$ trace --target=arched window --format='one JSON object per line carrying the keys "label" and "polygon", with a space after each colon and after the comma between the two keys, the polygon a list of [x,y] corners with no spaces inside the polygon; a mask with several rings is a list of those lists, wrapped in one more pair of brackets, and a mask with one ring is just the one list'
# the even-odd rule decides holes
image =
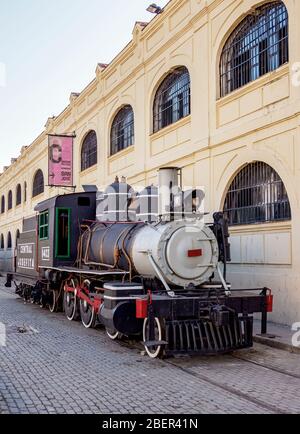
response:
{"label": "arched window", "polygon": [[5,198],[4,194],[1,198],[1,212],[2,214],[5,213]]}
{"label": "arched window", "polygon": [[124,149],[128,148],[134,144],[134,115],[132,107],[130,105],[126,105],[118,112],[114,119],[111,130],[111,155],[113,155]]}
{"label": "arched window", "polygon": [[24,202],[28,201],[27,200],[27,183],[25,180],[24,185]]}
{"label": "arched window", "polygon": [[3,250],[4,250],[5,246],[4,242],[4,238],[3,234],[1,234],[0,241],[0,249]]}
{"label": "arched window", "polygon": [[17,247],[17,243],[20,237],[20,231],[21,230],[17,229],[16,234],[16,244],[15,244]]}
{"label": "arched window", "polygon": [[12,239],[11,232],[8,232],[7,241],[7,249],[12,249]]}
{"label": "arched window", "polygon": [[22,197],[21,186],[22,185],[18,184],[16,190],[16,206],[20,205],[22,201]]}
{"label": "arched window", "polygon": [[97,164],[97,136],[95,131],[90,131],[85,138],[82,145],[81,156],[81,171],[83,171]]}
{"label": "arched window", "polygon": [[190,81],[190,76],[186,67],[179,67],[172,71],[164,80],[158,89],[154,100],[153,113],[153,132],[156,132],[169,125],[172,124],[191,113]]}
{"label": "arched window", "polygon": [[11,210],[13,205],[13,200],[12,191],[10,190],[8,194],[8,210]]}
{"label": "arched window", "polygon": [[224,211],[228,218],[230,225],[239,225],[271,222],[289,220],[291,219],[291,210],[288,195],[282,180],[275,170],[268,165],[262,162],[254,162],[244,167],[235,177],[228,190],[225,201]]}
{"label": "arched window", "polygon": [[282,1],[276,1],[264,5],[258,8],[244,19],[233,32],[227,41],[222,51],[220,63],[220,84],[221,88],[220,93],[222,97],[267,73],[275,70],[289,61],[288,12]]}
{"label": "arched window", "polygon": [[43,193],[44,191],[44,179],[43,172],[39,169],[36,173],[34,177],[33,184],[32,193],[32,197],[35,197]]}

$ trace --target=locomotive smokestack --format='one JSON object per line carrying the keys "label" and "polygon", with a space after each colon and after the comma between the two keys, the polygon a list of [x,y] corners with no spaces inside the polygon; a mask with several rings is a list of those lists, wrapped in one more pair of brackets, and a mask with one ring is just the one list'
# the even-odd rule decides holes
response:
{"label": "locomotive smokestack", "polygon": [[175,202],[179,200],[181,202],[180,198],[181,196],[181,189],[179,186],[179,176],[181,176],[181,169],[173,167],[168,168],[163,168],[159,170],[159,215],[161,219],[166,221],[170,221],[174,220],[176,214],[181,205]]}

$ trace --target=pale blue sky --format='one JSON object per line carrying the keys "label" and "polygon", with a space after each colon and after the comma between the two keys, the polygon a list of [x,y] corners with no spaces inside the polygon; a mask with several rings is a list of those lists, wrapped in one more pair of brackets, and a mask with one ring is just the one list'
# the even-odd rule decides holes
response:
{"label": "pale blue sky", "polygon": [[[109,63],[130,40],[135,21],[150,21],[154,16],[145,10],[152,0],[0,0],[0,167],[10,164],[10,159],[19,155],[20,148],[31,143],[42,131],[49,116],[57,115],[68,105],[70,92],[79,92],[95,77],[94,73],[97,63]],[[1,64],[5,64],[6,74],[6,85],[1,84]],[[164,7],[168,0],[160,0],[155,3]]]}

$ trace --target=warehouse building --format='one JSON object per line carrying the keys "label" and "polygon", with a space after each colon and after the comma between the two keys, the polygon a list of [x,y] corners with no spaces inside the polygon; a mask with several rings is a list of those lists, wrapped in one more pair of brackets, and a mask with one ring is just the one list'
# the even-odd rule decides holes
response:
{"label": "warehouse building", "polygon": [[2,271],[12,262],[17,239],[22,228],[22,217],[33,215],[37,203],[66,190],[48,186],[48,134],[63,134],[74,131],[76,135],[74,146],[74,184],[79,192],[85,184],[107,186],[118,176],[124,176],[133,187],[157,184],[157,168],[170,165],[182,168],[184,186],[204,186],[206,194],[205,209],[209,212],[225,210],[230,222],[232,260],[229,277],[234,287],[271,287],[275,296],[275,310],[271,319],[287,325],[300,320],[300,217],[298,183],[300,179],[300,57],[300,2],[293,0],[278,1],[236,0],[171,0],[162,12],[149,23],[136,22],[132,40],[109,65],[98,64],[94,80],[80,93],[71,93],[69,106],[58,116],[48,119],[44,132],[29,146],[23,146],[20,156],[0,175],[0,263]]}

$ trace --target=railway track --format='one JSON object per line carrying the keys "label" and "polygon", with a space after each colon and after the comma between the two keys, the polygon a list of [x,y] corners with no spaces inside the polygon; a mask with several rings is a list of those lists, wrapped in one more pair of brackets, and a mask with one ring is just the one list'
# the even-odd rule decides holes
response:
{"label": "railway track", "polygon": [[[212,379],[208,374],[196,372],[189,368],[181,364],[181,361],[193,360],[193,356],[184,356],[162,359],[159,362],[163,364],[177,369],[193,377],[209,384],[238,397],[254,404],[269,412],[277,414],[290,414],[288,412],[278,406],[264,401],[255,397],[251,396],[247,393],[236,389],[236,388]],[[289,372],[283,369],[272,366],[256,361],[250,359],[245,356],[234,353],[226,355],[227,359],[229,357],[234,360],[238,360],[247,364],[254,365],[263,369],[287,376],[291,378],[300,379],[300,375]],[[128,349],[133,348],[142,352],[144,347],[140,344],[133,344],[124,340],[119,343]],[[195,357],[195,363],[199,362],[199,357]]]}
{"label": "railway track", "polygon": [[194,372],[188,368],[180,366],[177,364],[169,360],[164,362],[167,364],[173,366],[186,373],[202,381],[219,388],[227,392],[236,396],[252,403],[272,413],[279,414],[289,414],[289,413],[274,405],[265,402],[259,399],[253,397],[246,393],[240,391],[230,386],[221,383],[210,378],[205,375]]}
{"label": "railway track", "polygon": [[[239,388],[233,377],[226,380],[219,379],[212,374],[213,370],[207,370],[207,364],[203,366],[203,370],[201,364],[203,359],[199,357],[182,356],[167,359],[152,361],[163,365],[183,372],[189,376],[215,387],[227,393],[256,405],[264,412],[280,414],[288,414],[286,410],[274,402],[266,402],[266,399],[261,399],[242,388]],[[255,353],[251,353],[241,351],[223,356],[225,365],[229,360],[237,361],[246,366],[255,366],[260,369],[286,376],[288,378],[298,380],[300,379],[300,374],[286,370],[278,364],[278,366],[271,365],[268,360],[264,361],[260,360],[261,352],[258,352],[258,357],[256,358]],[[130,350],[134,350],[141,353],[145,350],[142,344],[123,339],[115,343]],[[11,290],[4,288],[0,288],[4,292],[13,295]],[[105,333],[104,329],[97,329],[101,333]],[[212,356],[212,363],[217,358]],[[258,349],[262,348],[262,345],[258,345]]]}
{"label": "railway track", "polygon": [[268,364],[264,364],[260,362],[249,359],[240,355],[233,354],[229,355],[233,358],[249,363],[253,364],[254,365],[259,366],[265,369],[285,375],[286,375],[293,378],[300,379],[300,375],[299,374],[295,374],[273,366],[271,366]]}

